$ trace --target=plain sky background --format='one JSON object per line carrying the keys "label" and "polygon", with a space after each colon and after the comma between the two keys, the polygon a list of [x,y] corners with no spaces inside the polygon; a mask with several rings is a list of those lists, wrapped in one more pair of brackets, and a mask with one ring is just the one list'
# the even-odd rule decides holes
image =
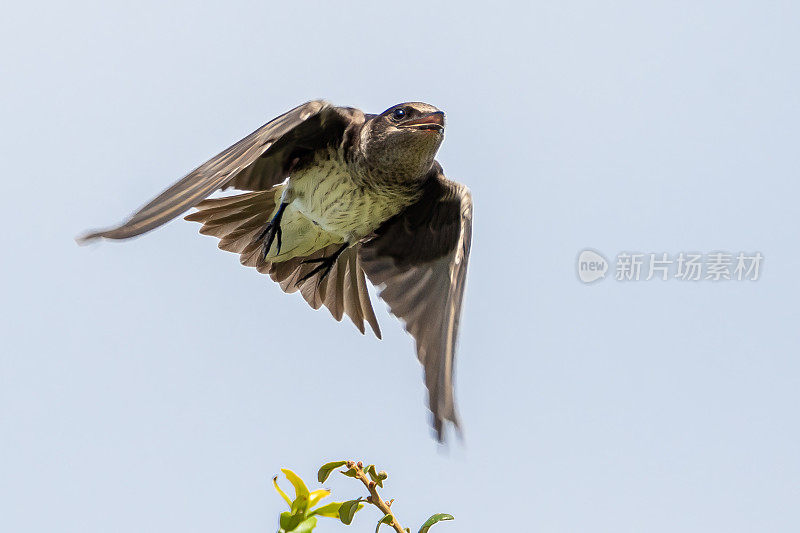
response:
{"label": "plain sky background", "polygon": [[[437,526],[439,531],[626,532],[787,532],[800,530],[800,311],[798,208],[800,153],[800,9],[795,2],[686,2],[408,3],[389,4],[222,2],[213,7],[194,2],[68,2],[9,3],[0,22],[0,149],[3,177],[0,283],[0,530],[4,532],[272,532],[283,507],[269,479],[285,466],[312,480],[320,463],[358,457],[390,472],[386,490],[400,518],[414,530],[432,512],[451,512],[458,521]],[[375,303],[385,337],[381,343],[288,294],[180,219],[135,241],[78,247],[72,239],[83,230],[120,221],[180,176],[268,120],[303,101],[320,97],[375,113],[409,99],[429,102],[448,112],[447,136],[438,157],[448,176],[472,187],[475,206],[474,238],[458,359],[457,392],[466,440],[440,449],[430,436],[421,374],[410,339],[379,301]],[[766,259],[758,282],[578,282],[575,269],[577,253],[588,246],[603,252],[760,251]],[[330,519],[318,531],[372,531],[379,515],[370,508],[348,530]],[[341,499],[361,494],[361,487],[344,477],[327,483]]]}

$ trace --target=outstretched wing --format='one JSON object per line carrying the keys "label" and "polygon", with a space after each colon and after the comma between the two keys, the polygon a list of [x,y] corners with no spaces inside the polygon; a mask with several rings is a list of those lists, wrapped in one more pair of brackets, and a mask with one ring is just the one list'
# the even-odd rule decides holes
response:
{"label": "outstretched wing", "polygon": [[284,180],[294,159],[305,151],[317,149],[340,141],[349,120],[356,111],[348,108],[338,108],[319,100],[303,104],[274,119],[192,171],[135,213],[122,225],[109,229],[92,232],[78,239],[83,242],[97,238],[124,239],[136,236],[151,230],[171,220],[197,204],[218,189],[230,187],[247,190],[265,190]]}
{"label": "outstretched wing", "polygon": [[405,328],[415,339],[418,358],[424,368],[426,385],[429,392],[429,405],[433,415],[433,425],[439,439],[443,440],[443,420],[451,420],[458,429],[459,423],[455,407],[453,384],[455,350],[471,242],[472,204],[470,192],[465,186],[446,179],[437,165],[425,185],[424,192],[419,201],[385,223],[376,233],[376,237],[361,246],[360,257],[369,280],[382,288],[380,295],[388,304],[392,313],[405,322]]}

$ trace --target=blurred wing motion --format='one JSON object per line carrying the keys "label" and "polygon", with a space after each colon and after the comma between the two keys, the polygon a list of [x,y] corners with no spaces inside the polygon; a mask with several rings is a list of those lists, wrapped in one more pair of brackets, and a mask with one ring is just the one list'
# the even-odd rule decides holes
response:
{"label": "blurred wing motion", "polygon": [[428,179],[421,199],[382,225],[376,232],[376,237],[363,245],[360,254],[364,270],[371,281],[382,288],[379,296],[387,302],[392,313],[405,322],[405,328],[415,339],[418,358],[424,368],[426,385],[429,392],[429,405],[433,415],[433,425],[439,439],[443,440],[443,420],[451,420],[458,429],[459,423],[455,407],[453,387],[454,357],[471,240],[472,218],[472,202],[469,190],[464,186],[446,179],[437,164],[434,176]]}
{"label": "blurred wing motion", "polygon": [[192,171],[135,213],[123,224],[114,228],[92,232],[79,238],[81,243],[97,238],[124,239],[136,236],[151,230],[171,220],[197,204],[217,190],[229,187],[246,190],[266,190],[285,179],[295,156],[305,150],[313,150],[341,137],[346,124],[343,109],[334,107],[323,101],[311,101],[295,108],[274,119]]}

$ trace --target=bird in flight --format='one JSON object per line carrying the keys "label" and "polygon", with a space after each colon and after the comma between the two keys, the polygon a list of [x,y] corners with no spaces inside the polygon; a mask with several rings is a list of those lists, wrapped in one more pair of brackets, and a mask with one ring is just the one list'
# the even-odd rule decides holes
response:
{"label": "bird in flight", "polygon": [[[445,113],[428,104],[417,102],[398,104],[375,116],[354,108],[333,106],[324,101],[311,101],[295,108],[269,122],[190,172],[117,227],[87,233],[78,242],[99,239],[128,239],[158,227],[192,208],[198,209],[184,218],[201,223],[200,232],[220,238],[219,248],[239,254],[241,263],[273,278],[287,294],[298,291],[315,310],[324,305],[338,322],[346,313],[363,335],[366,321],[379,339],[381,335],[367,289],[366,278],[379,288],[379,295],[415,340],[417,356],[423,366],[433,427],[439,441],[443,441],[445,420],[459,428],[453,390],[454,358],[471,241],[472,203],[468,187],[446,179],[435,155],[444,137]],[[210,199],[212,192],[232,188],[250,192]]]}

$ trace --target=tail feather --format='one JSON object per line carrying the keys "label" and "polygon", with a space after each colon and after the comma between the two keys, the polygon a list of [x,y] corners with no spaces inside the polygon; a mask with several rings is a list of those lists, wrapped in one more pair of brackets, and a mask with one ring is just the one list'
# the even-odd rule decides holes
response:
{"label": "tail feather", "polygon": [[186,216],[186,220],[203,223],[200,232],[221,239],[218,245],[221,249],[240,254],[240,262],[270,276],[286,293],[299,292],[314,310],[324,305],[338,322],[346,314],[361,332],[365,333],[364,320],[368,323],[377,337],[381,337],[380,329],[371,304],[363,270],[358,257],[358,245],[346,249],[324,278],[319,274],[304,279],[317,265],[306,261],[328,256],[341,246],[336,240],[295,211],[286,210],[282,224],[282,246],[279,254],[275,243],[265,259],[263,252],[263,242],[259,237],[275,212],[277,192],[273,189],[216,199],[207,199],[197,205],[197,211]]}

